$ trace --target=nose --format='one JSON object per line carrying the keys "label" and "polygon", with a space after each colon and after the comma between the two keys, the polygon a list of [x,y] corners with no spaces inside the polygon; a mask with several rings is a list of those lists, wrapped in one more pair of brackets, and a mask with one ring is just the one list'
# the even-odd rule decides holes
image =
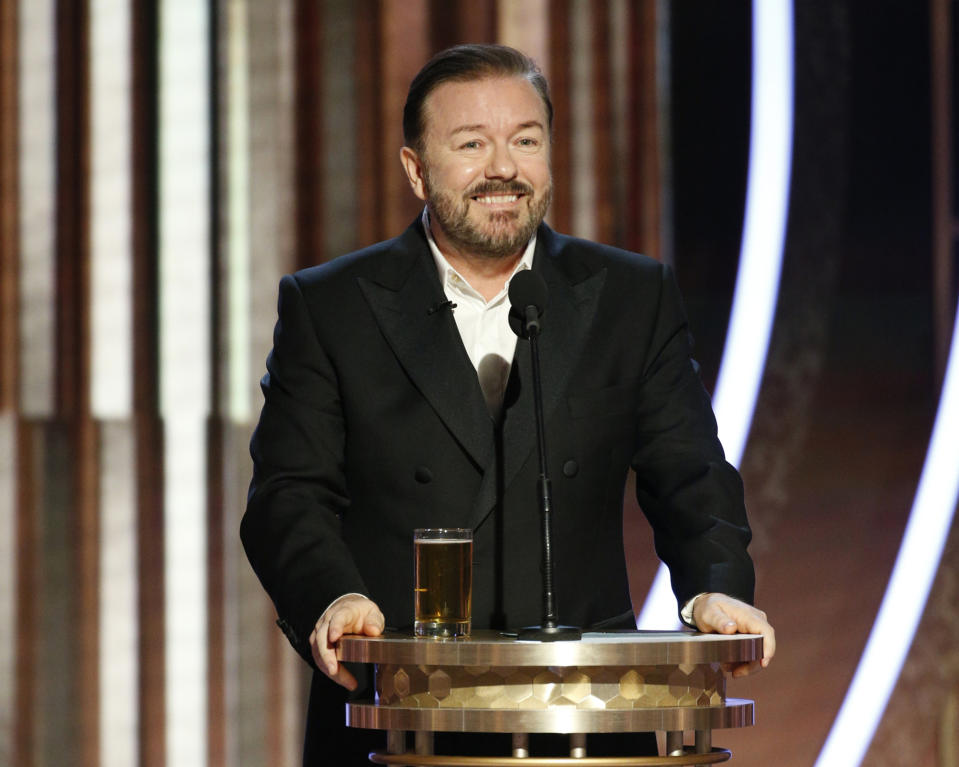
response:
{"label": "nose", "polygon": [[486,178],[498,178],[511,179],[517,175],[517,167],[509,149],[508,145],[497,142],[492,145],[491,152],[486,170]]}

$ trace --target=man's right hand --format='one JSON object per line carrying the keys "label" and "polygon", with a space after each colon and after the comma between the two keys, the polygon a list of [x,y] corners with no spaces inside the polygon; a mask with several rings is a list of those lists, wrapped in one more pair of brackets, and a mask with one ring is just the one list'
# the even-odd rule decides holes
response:
{"label": "man's right hand", "polygon": [[330,604],[318,621],[309,639],[313,659],[319,669],[335,682],[349,690],[354,690],[357,685],[355,677],[336,658],[336,644],[344,634],[363,634],[369,636],[379,636],[385,627],[385,618],[376,604],[364,596],[351,594],[339,598]]}

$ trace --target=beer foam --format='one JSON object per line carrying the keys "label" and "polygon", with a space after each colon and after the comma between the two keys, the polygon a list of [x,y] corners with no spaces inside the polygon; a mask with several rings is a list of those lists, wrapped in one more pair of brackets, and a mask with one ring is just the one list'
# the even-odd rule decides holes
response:
{"label": "beer foam", "polygon": [[437,539],[417,539],[416,544],[467,544],[472,542],[468,539],[460,539],[441,538]]}

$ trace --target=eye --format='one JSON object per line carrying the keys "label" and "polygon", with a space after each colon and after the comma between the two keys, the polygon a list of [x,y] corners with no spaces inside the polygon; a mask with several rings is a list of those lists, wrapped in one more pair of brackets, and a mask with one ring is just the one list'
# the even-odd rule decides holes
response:
{"label": "eye", "polygon": [[474,139],[463,143],[460,147],[461,149],[472,150],[479,149],[481,145],[479,140]]}
{"label": "eye", "polygon": [[539,146],[539,141],[532,137],[520,137],[516,143],[520,146],[526,148],[535,148]]}

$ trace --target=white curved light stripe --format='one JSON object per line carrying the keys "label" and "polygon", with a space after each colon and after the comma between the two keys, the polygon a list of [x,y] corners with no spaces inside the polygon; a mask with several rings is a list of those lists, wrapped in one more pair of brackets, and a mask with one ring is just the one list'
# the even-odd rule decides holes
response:
{"label": "white curved light stripe", "polygon": [[737,279],[727,336],[713,400],[721,440],[730,463],[738,467],[744,451],[763,373],[777,301],[788,214],[793,122],[793,17],[791,0],[774,2],[753,0],[752,122],[748,178],[743,235]]}
{"label": "white curved light stripe", "polygon": [[[729,462],[738,467],[746,444],[763,371],[776,307],[787,222],[791,165],[793,118],[793,10],[791,0],[754,0],[752,7],[753,38],[750,152],[743,234],[736,285],[727,335],[713,402],[720,435]],[[668,570],[661,565],[636,623],[639,629],[662,629],[676,624],[676,603],[670,587]]]}
{"label": "white curved light stripe", "polygon": [[959,376],[959,315],[957,311],[948,364],[932,435],[907,527],[882,603],[851,685],[815,767],[854,767],[860,764],[871,741],[898,678],[924,609],[940,561],[959,497]]}

